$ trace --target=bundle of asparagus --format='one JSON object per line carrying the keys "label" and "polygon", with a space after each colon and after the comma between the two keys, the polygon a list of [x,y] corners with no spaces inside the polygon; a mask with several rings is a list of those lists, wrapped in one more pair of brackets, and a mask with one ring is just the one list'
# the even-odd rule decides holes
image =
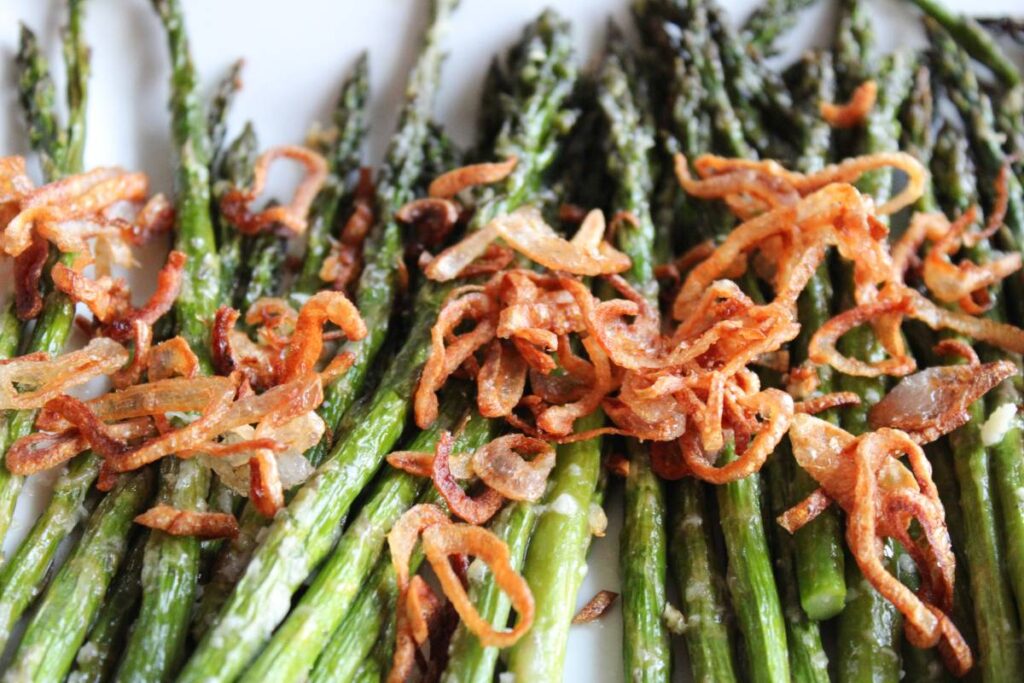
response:
{"label": "bundle of asparagus", "polygon": [[[67,124],[61,124],[52,77],[35,35],[23,26],[18,57],[20,99],[46,184],[35,186],[21,157],[0,157],[1,249],[14,260],[15,298],[0,316],[0,537],[6,534],[24,475],[60,467],[51,500],[0,572],[0,643],[9,680],[561,680],[572,624],[602,618],[618,596],[603,590],[576,614],[589,548],[607,530],[606,494],[622,483],[624,506],[620,548],[624,672],[630,680],[668,681],[681,669],[697,680],[937,680],[974,672],[986,682],[1015,679],[1024,606],[1024,466],[1018,409],[1023,349],[1024,99],[1020,72],[987,29],[1013,34],[1013,19],[978,22],[920,0],[929,49],[875,55],[870,9],[860,0],[843,0],[832,47],[813,50],[779,73],[765,60],[810,1],[766,2],[738,30],[711,0],[638,0],[633,7],[641,50],[610,24],[604,57],[593,71],[578,74],[566,20],[544,11],[490,70],[482,99],[479,141],[471,154],[456,149],[432,116],[444,55],[441,41],[457,0],[434,0],[398,122],[380,171],[360,167],[368,119],[368,61],[362,55],[340,90],[331,127],[306,143],[260,151],[251,124],[228,143],[227,115],[240,84],[240,61],[204,103],[178,0],[152,0],[167,35],[172,65],[171,130],[178,156],[174,203],[149,194],[144,174],[83,167],[89,53],[83,31],[83,0],[69,0],[65,40]],[[131,266],[133,246],[172,229],[175,242],[152,298],[138,307],[111,265]],[[257,208],[271,164],[285,158],[305,171],[291,198]],[[89,310],[87,347],[63,354],[77,303]],[[115,388],[83,402],[67,390],[104,375]],[[688,657],[672,657],[680,634]]]}

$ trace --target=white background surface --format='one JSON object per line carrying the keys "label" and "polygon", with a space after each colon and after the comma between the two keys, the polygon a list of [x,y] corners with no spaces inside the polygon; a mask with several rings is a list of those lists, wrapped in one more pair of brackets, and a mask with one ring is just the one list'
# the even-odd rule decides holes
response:
{"label": "white background surface", "polygon": [[[426,0],[184,0],[194,56],[204,84],[211,88],[235,58],[245,57],[244,86],[231,114],[231,135],[235,135],[246,118],[254,121],[262,146],[299,142],[314,120],[326,120],[338,86],[360,50],[369,49],[372,80],[371,129],[366,161],[378,163],[395,122],[404,82],[426,14]],[[169,139],[167,105],[169,68],[165,38],[146,0],[91,0],[87,7],[86,36],[94,51],[88,115],[87,167],[115,164],[149,173],[155,190],[170,191],[174,157]],[[448,57],[438,98],[437,117],[459,143],[471,143],[481,81],[492,54],[510,45],[527,21],[551,4],[572,20],[580,64],[592,63],[599,53],[608,16],[629,25],[627,0],[464,0],[447,34]],[[63,3],[53,0],[0,0],[0,154],[29,154],[16,98],[13,58],[17,48],[19,19],[40,34],[63,86],[57,34],[63,18]],[[572,628],[565,680],[622,681],[620,612],[617,607],[600,622]],[[590,573],[579,596],[581,605],[599,589],[618,590],[617,541],[621,502],[611,499],[609,536],[596,542],[590,555]],[[922,43],[913,6],[896,0],[871,0],[881,47]],[[803,47],[831,40],[833,3],[820,1],[785,40],[785,57],[795,56]],[[19,507],[12,542],[25,533],[45,499],[45,485],[35,481]],[[1022,13],[1021,0],[948,0],[949,4],[983,15]],[[752,0],[721,0],[738,23],[756,3]],[[136,296],[148,296],[153,267],[143,271]],[[0,284],[9,279],[9,270],[0,266]],[[150,265],[163,256],[151,253]]]}

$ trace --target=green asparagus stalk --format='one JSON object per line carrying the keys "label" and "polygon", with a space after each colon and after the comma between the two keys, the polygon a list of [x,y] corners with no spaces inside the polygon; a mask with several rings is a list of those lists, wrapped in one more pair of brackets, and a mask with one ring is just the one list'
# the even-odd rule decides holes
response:
{"label": "green asparagus stalk", "polygon": [[[211,193],[217,207],[226,192],[233,187],[246,187],[250,184],[254,166],[258,151],[258,141],[252,123],[247,121],[242,131],[221,154],[214,164],[214,181]],[[225,218],[215,209],[214,216],[218,236],[218,257],[221,277],[220,298],[226,305],[241,305],[240,282],[247,279],[243,254],[244,237],[237,230],[231,230]]]}
{"label": "green asparagus stalk", "polygon": [[[510,71],[513,75],[512,101],[506,104],[506,120],[496,140],[495,157],[506,157],[515,153],[520,160],[514,174],[523,173],[523,181],[517,181],[521,189],[514,194],[511,206],[529,200],[536,194],[540,173],[548,167],[555,155],[560,131],[566,117],[564,106],[576,78],[567,23],[551,11],[546,11],[527,28],[520,43],[511,50]],[[490,681],[493,677],[498,655],[497,648],[481,646],[476,637],[461,624],[453,637],[447,669],[441,677],[447,681]],[[525,501],[508,505],[492,523],[491,530],[509,546],[511,565],[518,570],[523,564],[527,547],[538,513],[537,506]],[[511,608],[509,600],[488,575],[482,579],[470,579],[469,595],[481,615],[492,624],[506,624]],[[523,159],[529,159],[531,165],[523,166]]]}
{"label": "green asparagus stalk", "polygon": [[793,103],[789,92],[779,75],[766,66],[758,53],[745,48],[743,40],[732,27],[724,11],[714,0],[706,0],[708,8],[708,17],[727,79],[726,84],[733,106],[737,111],[748,142],[763,155],[771,153],[776,156],[788,151],[789,134],[792,128]]}
{"label": "green asparagus stalk", "polygon": [[5,646],[16,624],[45,585],[46,574],[53,561],[60,543],[85,515],[83,514],[86,495],[98,475],[99,459],[90,451],[70,462],[55,484],[52,498],[24,541],[0,572],[0,647]]}
{"label": "green asparagus stalk", "polygon": [[[710,536],[709,511],[705,503],[706,486],[697,480],[686,479],[670,485],[671,510],[668,551],[672,573],[678,585],[682,609],[687,621],[684,633],[693,677],[696,681],[736,681],[730,635],[726,623],[728,608],[722,588],[725,584],[724,571],[721,567]],[[663,20],[640,8],[638,22],[646,40],[649,35],[667,56],[654,55],[652,67],[668,58],[672,64],[667,107],[673,134],[679,138],[679,146],[690,158],[710,148],[711,131],[709,121],[703,109],[705,99],[701,76],[693,62],[673,39]],[[683,198],[682,210],[677,210],[679,190],[677,182],[667,163],[658,197],[659,208],[653,249],[659,261],[668,261],[675,241],[691,246],[697,242],[694,233],[704,232],[706,203]],[[670,144],[666,150],[669,156],[674,150]],[[655,69],[650,78],[660,78]]]}
{"label": "green asparagus stalk", "polygon": [[[831,526],[826,522],[810,529],[798,541],[773,523],[770,539],[773,544],[776,576],[786,624],[791,676],[795,681],[828,681],[827,659],[818,624],[802,605],[809,604],[814,611],[836,613],[841,609],[846,588],[842,570],[842,547],[839,542],[838,521],[833,517]],[[814,486],[800,467],[795,466],[789,445],[786,441],[777,450],[773,459],[764,469],[764,479],[767,485],[769,509],[775,517],[807,494],[792,495],[794,490],[803,491]],[[819,315],[828,316],[828,302],[821,294],[829,289],[827,273],[822,268],[813,278],[798,307],[798,315],[803,314],[801,326],[804,337],[798,338],[792,349],[794,364],[806,357],[806,331]],[[830,135],[826,125],[809,106],[800,116],[802,146],[799,159],[809,169],[821,168],[827,156]],[[832,82],[831,63],[826,53],[807,54],[801,65],[803,71],[799,90],[813,103],[831,94]],[[779,377],[769,377],[770,383],[779,386]],[[831,374],[823,373],[825,382],[831,382]]]}
{"label": "green asparagus stalk", "polygon": [[114,672],[125,637],[137,611],[141,594],[141,577],[145,547],[145,536],[139,536],[135,540],[120,568],[119,573],[105,595],[103,603],[83,645],[79,648],[72,671],[67,679],[76,683],[100,683],[109,679]]}
{"label": "green asparagus stalk", "polygon": [[[801,609],[796,570],[794,538],[777,525],[772,525],[771,539],[775,550],[776,576],[786,620],[789,661],[792,680],[809,683],[829,683],[828,658],[824,648],[818,623],[814,621]],[[792,458],[787,445],[776,453],[776,458],[765,467],[765,479],[767,483],[769,507],[773,514],[779,515],[792,505],[791,482],[788,458]]]}
{"label": "green asparagus stalk", "polygon": [[[987,198],[990,205],[998,175],[1007,160],[1000,147],[1000,139],[995,130],[991,102],[980,89],[964,52],[954,44],[949,35],[932,24],[929,29],[941,71],[945,79],[956,78],[958,91],[949,95],[971,128],[971,140],[977,162],[980,186],[987,189]],[[1021,433],[1019,426],[1012,424],[995,443],[989,444],[993,480],[999,493],[997,497],[1005,544],[1005,556],[1009,581],[1016,599],[1018,616],[1024,614],[1024,549],[1019,546],[1024,537],[1024,502],[1020,501],[1017,493],[1024,485],[1024,466],[1020,463]],[[1024,191],[1011,172],[1007,177],[1008,203],[1004,225],[996,238],[1005,251],[1020,251],[1024,229]],[[1018,273],[1003,281],[1003,295],[989,314],[998,321],[1007,309],[1015,321],[1021,321],[1021,279]],[[1016,405],[1019,401],[1018,390],[1012,381],[1006,381],[987,397],[987,416],[1005,404]]]}
{"label": "green asparagus stalk", "polygon": [[[901,131],[898,114],[908,94],[912,77],[912,63],[905,53],[897,52],[885,57],[875,70],[871,49],[874,38],[864,4],[856,0],[845,2],[836,41],[835,64],[840,80],[840,99],[867,78],[874,78],[878,86],[878,98],[855,145],[857,152],[869,153],[898,150]],[[841,681],[879,680],[898,681],[900,662],[897,645],[902,621],[899,612],[864,579],[855,563],[847,558],[846,567],[848,594],[845,608],[840,616],[839,631],[838,675]],[[868,430],[867,409],[884,395],[886,388],[883,378],[863,378],[840,375],[838,382],[840,390],[856,392],[862,399],[861,405],[844,409],[840,425],[850,433],[860,434]],[[840,340],[841,352],[862,358],[875,359],[881,350],[869,329],[858,328]],[[892,187],[892,171],[883,170],[862,176],[857,189],[881,202],[888,197]],[[852,275],[844,269],[837,293],[841,310],[853,304]],[[898,550],[890,542],[885,551],[894,569]]]}
{"label": "green asparagus stalk", "polygon": [[969,16],[952,12],[938,0],[910,0],[915,4],[929,17],[939,24],[973,57],[984,64],[1007,86],[1013,86],[1021,83],[1021,75],[1016,65],[1002,51],[987,30]]}
{"label": "green asparagus stalk", "polygon": [[[382,630],[387,620],[392,619],[398,595],[395,572],[389,556],[384,556],[377,562],[376,567],[336,631],[332,634],[326,646],[319,656],[309,676],[310,683],[326,683],[338,680],[349,680],[370,654],[378,640],[389,637]],[[411,572],[416,570],[422,555],[414,557],[410,564]]]}
{"label": "green asparagus stalk", "polygon": [[[242,677],[242,681],[298,680],[308,675],[328,641],[344,618],[384,547],[386,535],[396,521],[414,502],[423,489],[425,480],[398,470],[388,469],[382,476],[373,493],[300,600],[257,658]],[[445,400],[443,412],[430,428],[419,433],[408,448],[415,451],[433,451],[442,430],[451,429],[470,404],[466,395],[455,394]],[[463,452],[475,450],[488,441],[492,433],[491,422],[483,419],[473,419],[466,424],[454,447]]]}
{"label": "green asparagus stalk", "polygon": [[[220,280],[219,263],[211,213],[210,162],[211,151],[206,118],[200,98],[179,0],[153,0],[153,4],[167,34],[172,66],[171,111],[173,139],[179,154],[176,176],[176,249],[188,255],[181,289],[174,308],[178,331],[199,358],[202,373],[210,374],[210,325],[219,302]],[[185,640],[200,567],[200,541],[193,537],[175,537],[159,531],[150,532],[144,559],[142,604],[117,674],[118,680],[165,679],[173,675],[184,655]],[[165,458],[160,464],[159,502],[181,509],[201,509],[205,504],[210,478],[209,471],[194,459]]]}
{"label": "green asparagus stalk", "polygon": [[[242,86],[241,74],[245,60],[239,59],[230,66],[227,73],[218,85],[211,100],[207,117],[207,134],[210,140],[211,156],[211,168],[216,169],[219,165],[225,150],[228,123],[227,118],[236,96]],[[222,237],[222,233],[218,230],[218,243]],[[214,172],[214,180],[216,183],[216,176]]]}
{"label": "green asparagus stalk", "polygon": [[[365,383],[374,359],[382,347],[388,331],[397,289],[396,270],[401,248],[400,229],[393,216],[402,205],[413,198],[414,188],[424,172],[424,147],[429,134],[432,80],[436,78],[440,53],[431,46],[422,67],[411,75],[406,107],[377,185],[378,216],[368,240],[376,249],[367,249],[367,262],[357,286],[356,303],[371,333],[360,343],[345,343],[338,353],[353,353],[356,360],[347,372],[325,388],[325,399],[317,411],[330,428],[322,441],[307,452],[306,457],[315,466],[322,462],[338,433],[342,416],[349,410]],[[342,175],[331,179],[334,189],[326,190],[317,198],[310,228],[326,241],[328,231],[335,221],[324,215],[331,205],[327,194],[339,197],[347,191],[341,186],[358,164],[359,142],[365,131],[365,114],[357,110],[365,107],[367,95],[366,64],[362,59],[343,87],[333,118],[339,133],[328,154],[332,168]],[[256,537],[268,522],[250,506],[246,506],[241,515],[239,536],[227,545],[217,561],[212,578],[205,588],[194,624],[195,636],[200,640],[225,602],[257,545]],[[311,278],[304,284],[302,274],[295,286],[297,292],[309,294],[316,291],[320,267],[327,251],[309,246],[303,260],[303,272],[308,272]]]}
{"label": "green asparagus stalk", "polygon": [[[647,448],[632,440],[628,444],[630,467],[625,486],[625,513],[620,550],[620,566],[623,579],[624,663],[627,677],[632,680],[667,681],[671,675],[671,655],[668,632],[663,619],[666,602],[666,580],[667,576],[665,506],[662,482],[651,470]],[[608,172],[617,182],[614,200],[615,209],[630,212],[637,220],[637,224],[620,230],[617,236],[618,247],[631,258],[631,267],[626,277],[653,305],[657,307],[657,284],[653,276],[655,235],[649,200],[653,187],[649,158],[653,142],[638,101],[631,94],[636,91],[635,65],[627,52],[613,47],[602,72],[598,99],[609,127],[612,147],[608,155]],[[612,34],[611,45],[622,45],[623,41]]]}
{"label": "green asparagus stalk", "polygon": [[[85,0],[69,0],[64,52],[67,74],[66,99],[68,110],[68,127],[62,130],[57,117],[54,88],[47,63],[32,32],[23,25],[17,62],[19,70],[19,95],[28,124],[30,145],[40,157],[46,180],[51,181],[82,170],[85,132],[85,114],[89,68],[89,50],[85,43],[81,25]],[[33,327],[22,326],[19,348],[23,353],[43,352],[56,355],[62,351],[72,326],[74,314],[74,304],[65,294],[55,290],[47,293],[42,310]],[[6,537],[24,478],[11,474],[5,466],[0,468],[0,539]],[[5,453],[8,446],[31,432],[35,421],[36,411],[29,410],[9,413],[0,417],[6,433]],[[75,254],[62,254],[59,260],[69,266],[75,258]]]}
{"label": "green asparagus stalk", "polygon": [[730,631],[727,623],[729,615],[725,597],[723,593],[724,573],[714,546],[709,525],[710,514],[707,499],[707,486],[694,479],[684,479],[671,487],[671,509],[669,558],[679,591],[683,612],[687,619],[687,627],[684,634],[694,681],[702,682],[719,681],[725,682],[738,680]]}
{"label": "green asparagus stalk", "polygon": [[[345,419],[343,436],[335,443],[324,462],[267,529],[267,533],[214,624],[205,635],[182,673],[182,680],[233,679],[242,669],[288,611],[288,599],[267,603],[266,594],[291,595],[331,549],[340,532],[338,524],[400,434],[409,410],[409,401],[421,366],[429,349],[429,330],[445,292],[438,288],[423,289],[416,306],[417,317],[401,351],[382,379],[374,396]],[[404,114],[405,120],[416,119],[424,132],[428,127],[427,111],[438,75],[442,55],[437,40],[453,4],[445,0],[434,4],[434,20],[427,34],[424,53],[413,76],[411,91],[415,98]],[[364,271],[362,289],[368,301],[365,309],[359,304],[364,317],[390,309],[394,288],[393,266],[399,242],[396,227],[384,233],[377,254],[390,253],[388,268]],[[402,166],[402,182],[394,186],[409,187],[420,176],[418,162]],[[386,326],[387,315],[380,321],[368,319],[366,324],[373,331]],[[360,363],[366,356],[354,345]],[[423,149],[422,142],[409,150]]]}
{"label": "green asparagus stalk", "polygon": [[[982,441],[981,426],[985,419],[983,401],[977,401],[971,408],[971,420],[949,435],[960,498],[964,532],[962,549],[969,569],[968,574],[979,653],[979,667],[984,680],[1011,680],[1022,665],[1019,650],[1013,645],[1019,637],[1018,622],[1004,560],[990,456]],[[975,170],[968,149],[968,144],[962,133],[946,125],[939,135],[936,144],[936,156],[933,166],[936,190],[944,210],[952,214],[965,212],[976,199]]]}
{"label": "green asparagus stalk", "polygon": [[[796,577],[802,609],[811,619],[822,620],[834,617],[844,608],[846,594],[843,546],[838,512],[831,508],[797,532],[792,541]],[[828,158],[832,130],[817,112],[817,102],[832,101],[835,96],[835,78],[830,53],[818,52],[807,58],[804,80],[798,91],[811,103],[800,118],[802,146],[798,164],[802,171],[809,172],[822,168]],[[793,366],[805,362],[811,334],[831,317],[832,286],[827,265],[823,263],[810,281],[798,300],[798,317],[802,329],[791,350]],[[802,469],[789,460],[780,466],[789,482],[790,504],[796,503],[817,488],[817,483]],[[832,392],[835,380],[830,367],[820,365],[817,369],[820,392]],[[838,416],[832,410],[823,417],[838,423]]]}
{"label": "green asparagus stalk", "polygon": [[793,28],[798,21],[798,13],[814,4],[816,0],[767,0],[759,5],[745,21],[742,33],[743,45],[764,55],[772,55],[775,51],[775,45],[779,37]]}
{"label": "green asparagus stalk", "polygon": [[[740,480],[716,488],[720,515],[728,560],[727,566],[731,599],[745,641],[749,675],[754,681],[786,680],[789,675],[785,626],[778,592],[773,574],[761,512],[759,475],[752,475]],[[718,143],[721,153],[749,158],[756,156],[740,132],[735,113],[724,87],[724,78],[713,41],[705,41],[701,71],[711,110],[720,134]],[[720,238],[733,226],[732,218],[722,213],[709,226],[713,237]],[[728,447],[719,460],[725,465],[733,455]],[[697,33],[702,30],[699,23],[691,26],[690,33]]]}
{"label": "green asparagus stalk", "polygon": [[[551,483],[542,503],[546,508],[538,517],[523,568],[523,574],[533,593],[536,605],[534,622],[529,635],[518,642],[509,653],[508,670],[522,680],[553,681],[562,680],[565,653],[571,621],[575,612],[577,595],[585,572],[586,556],[592,534],[588,520],[590,508],[600,476],[600,447],[597,439],[559,447],[556,466],[551,475]],[[601,418],[586,418],[590,424],[601,424]],[[558,511],[550,507],[555,501],[560,501]]]}
{"label": "green asparagus stalk", "polygon": [[[934,155],[935,136],[933,131],[934,109],[930,70],[926,64],[921,64],[916,68],[912,87],[901,114],[902,136],[901,147],[927,167],[931,165]],[[940,489],[940,499],[946,509],[946,519],[951,538],[962,543],[962,535],[955,530],[960,514],[957,498],[959,489],[956,484],[951,452],[944,442],[926,450],[933,467],[933,478]],[[912,679],[926,681],[951,680],[952,676],[946,669],[936,648],[915,648],[904,636],[901,655],[903,668]],[[954,619],[963,614],[962,600],[967,597],[962,553],[959,557],[954,587]],[[913,207],[914,211],[928,212],[938,210],[932,181],[925,184],[922,196]],[[908,562],[902,562],[897,577],[913,590],[919,590],[920,580],[916,566]],[[913,350],[918,359],[932,364],[931,351],[926,356],[912,343]]]}
{"label": "green asparagus stalk", "polygon": [[301,269],[292,291],[301,294],[312,294],[323,286],[318,273],[329,251],[331,233],[344,195],[351,192],[352,187],[349,183],[360,162],[360,148],[366,132],[366,105],[369,89],[368,55],[364,52],[357,60],[352,72],[341,89],[334,113],[335,140],[326,151],[331,175],[311,209],[305,254]]}
{"label": "green asparagus stalk", "polygon": [[[751,475],[743,479],[716,487],[720,519],[728,557],[728,586],[747,652],[747,675],[754,681],[772,681],[789,680],[790,673],[786,630],[765,533],[760,501],[761,489],[759,477]],[[726,464],[735,458],[731,441],[720,456],[720,462]]]}
{"label": "green asparagus stalk", "polygon": [[38,606],[16,651],[6,677],[12,680],[41,682],[63,680],[71,667],[79,647],[86,638],[93,616],[98,610],[114,574],[108,568],[118,566],[128,547],[128,538],[134,518],[148,502],[152,488],[152,471],[144,470],[123,476],[113,491],[102,500],[72,554],[54,578]]}

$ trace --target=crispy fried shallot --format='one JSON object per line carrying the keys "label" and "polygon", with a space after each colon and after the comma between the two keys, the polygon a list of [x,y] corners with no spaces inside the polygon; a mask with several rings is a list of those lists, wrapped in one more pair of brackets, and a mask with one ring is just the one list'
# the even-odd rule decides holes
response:
{"label": "crispy fried shallot", "polygon": [[30,246],[14,258],[14,266],[13,270],[15,290],[16,311],[18,319],[24,321],[33,319],[38,316],[42,309],[43,303],[40,285],[43,269],[49,255],[49,244],[38,235],[34,235],[31,242]]}
{"label": "crispy fried shallot", "polygon": [[610,246],[603,238],[605,226],[603,215],[599,211],[589,214],[573,239],[568,241],[559,236],[543,219],[539,211],[532,207],[524,207],[511,213],[500,216],[435,257],[424,270],[427,277],[439,281],[447,281],[459,276],[466,267],[484,253],[493,240],[501,238],[509,247],[548,268],[578,275],[598,275],[622,272],[629,267],[629,258]]}
{"label": "crispy fried shallot", "polygon": [[[520,434],[511,434],[497,438],[475,451],[472,457],[472,469],[482,482],[508,499],[536,501],[543,495],[548,477],[555,464],[555,449],[545,441]],[[528,461],[522,454],[528,454],[534,457]]]}
{"label": "crispy fried shallot", "polygon": [[324,260],[319,275],[320,280],[331,283],[331,288],[337,291],[349,291],[362,270],[364,245],[375,218],[373,207],[375,192],[370,169],[361,168],[359,180],[353,199],[352,211],[342,230],[338,241],[331,245],[331,251]]}
{"label": "crispy fried shallot", "polygon": [[875,104],[877,96],[877,84],[872,80],[867,80],[860,84],[853,92],[848,102],[841,105],[822,101],[819,105],[819,110],[822,117],[832,128],[850,128],[862,125]]}
{"label": "crispy fried shallot", "polygon": [[[490,531],[481,527],[463,524],[432,525],[423,531],[423,550],[441,585],[443,591],[460,616],[464,625],[477,636],[483,646],[505,648],[517,642],[532,626],[535,606],[532,594],[527,583],[511,564],[508,546]],[[496,584],[508,597],[518,616],[512,629],[507,631],[500,624],[497,629],[483,619],[472,603],[462,582],[448,561],[451,555],[468,555],[486,563]]]}
{"label": "crispy fried shallot", "polygon": [[[848,513],[847,540],[858,566],[868,581],[904,614],[907,639],[918,648],[938,645],[946,663],[953,673],[961,674],[971,667],[971,653],[947,615],[952,606],[955,559],[951,550],[942,507],[931,476],[931,468],[921,448],[904,432],[886,428],[856,438],[827,422],[805,415],[796,415],[790,435],[795,459],[819,482],[826,498],[835,501]],[[882,540],[888,536],[902,543],[920,571],[922,586],[915,594],[889,572],[882,556]],[[798,528],[800,521],[812,519],[825,500],[819,496],[802,503],[803,512],[785,519],[787,528]],[[923,532],[916,538],[910,534],[910,522],[916,522]],[[910,468],[905,467],[898,458],[904,454],[908,459]]]}
{"label": "crispy fried shallot", "polygon": [[608,590],[600,590],[580,609],[572,619],[572,623],[576,625],[589,623],[602,617],[608,609],[612,606],[619,596],[619,594]]}
{"label": "crispy fried shallot", "polygon": [[429,185],[428,194],[430,198],[450,199],[466,189],[474,186],[499,182],[512,173],[517,164],[517,158],[513,155],[502,162],[481,163],[469,165],[449,171],[434,179]]}
{"label": "crispy fried shallot", "polygon": [[[303,234],[307,226],[307,216],[310,206],[326,180],[328,172],[326,160],[319,154],[305,147],[286,145],[268,149],[259,156],[254,166],[252,186],[247,189],[233,188],[226,193],[221,201],[221,209],[226,219],[243,234],[254,234],[280,226],[294,234]],[[295,190],[290,203],[269,207],[253,214],[249,205],[263,192],[271,163],[278,159],[291,159],[301,164],[305,171],[305,176]]]}
{"label": "crispy fried shallot", "polygon": [[965,424],[970,418],[968,410],[971,404],[1000,383],[1018,372],[1016,365],[1007,359],[978,365],[935,366],[905,377],[879,402],[872,406],[868,414],[870,424],[874,428],[886,427],[899,429],[909,434],[918,444],[929,443]]}
{"label": "crispy fried shallot", "polygon": [[238,523],[234,516],[228,513],[208,512],[178,509],[161,503],[137,516],[135,522],[152,529],[159,530],[173,536],[189,536],[207,539],[235,538],[239,531]]}
{"label": "crispy fried shallot", "polygon": [[448,460],[452,450],[453,440],[450,432],[444,431],[439,437],[432,462],[431,475],[436,489],[441,495],[454,515],[472,524],[484,524],[498,511],[505,502],[505,498],[500,492],[486,485],[481,493],[472,497],[464,491],[453,476],[448,464]]}
{"label": "crispy fried shallot", "polygon": [[108,338],[101,337],[92,340],[84,349],[64,354],[55,358],[30,356],[13,359],[0,365],[0,410],[22,410],[39,408],[71,387],[78,386],[98,377],[114,373],[129,361],[129,353],[120,344]]}

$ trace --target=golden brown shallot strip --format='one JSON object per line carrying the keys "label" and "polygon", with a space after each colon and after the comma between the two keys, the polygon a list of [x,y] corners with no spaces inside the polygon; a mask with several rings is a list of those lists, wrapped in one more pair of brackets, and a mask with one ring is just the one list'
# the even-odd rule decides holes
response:
{"label": "golden brown shallot strip", "polygon": [[504,161],[497,162],[472,164],[449,171],[434,179],[430,184],[428,190],[428,195],[432,198],[450,199],[465,189],[478,185],[494,183],[504,179],[514,170],[517,164],[516,156],[511,156]]}
{"label": "golden brown shallot strip", "polygon": [[135,522],[152,529],[159,530],[173,536],[189,536],[207,539],[235,538],[238,534],[239,530],[237,521],[233,515],[227,513],[207,512],[177,509],[167,505],[160,504],[137,516]]}
{"label": "golden brown shallot strip", "polygon": [[850,128],[862,125],[875,105],[877,97],[877,84],[872,80],[867,80],[860,84],[853,92],[848,102],[841,104],[830,103],[822,101],[819,105],[819,111],[823,119],[834,128]]}
{"label": "golden brown shallot strip", "polygon": [[0,410],[18,410],[39,408],[72,387],[85,383],[95,378],[114,373],[128,362],[129,354],[119,343],[107,338],[102,337],[91,340],[82,350],[67,353],[52,359],[29,356],[15,359],[0,365]]}
{"label": "golden brown shallot strip", "polygon": [[[280,226],[295,234],[302,234],[306,231],[309,208],[326,179],[328,171],[326,160],[319,154],[305,147],[286,145],[268,149],[258,157],[253,170],[253,183],[249,189],[234,188],[227,192],[221,201],[221,209],[227,219],[243,234],[253,234]],[[299,162],[305,170],[305,175],[287,204],[270,207],[253,214],[249,206],[264,190],[270,166],[276,159],[289,159]]]}

